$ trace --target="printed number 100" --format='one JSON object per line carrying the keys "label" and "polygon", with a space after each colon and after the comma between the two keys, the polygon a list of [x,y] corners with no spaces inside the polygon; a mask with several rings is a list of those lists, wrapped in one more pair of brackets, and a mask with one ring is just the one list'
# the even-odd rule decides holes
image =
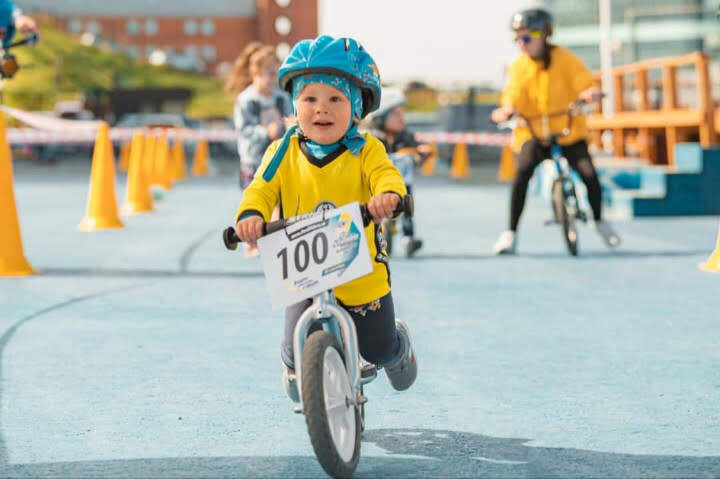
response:
{"label": "printed number 100", "polygon": [[[319,232],[313,238],[311,242],[312,246],[304,239],[297,242],[294,247],[293,256],[295,269],[299,274],[306,270],[309,265],[311,257],[315,264],[320,264],[324,262],[328,254],[328,239],[324,232]],[[288,278],[288,248],[283,248],[276,256],[282,260],[283,276],[283,280]]]}

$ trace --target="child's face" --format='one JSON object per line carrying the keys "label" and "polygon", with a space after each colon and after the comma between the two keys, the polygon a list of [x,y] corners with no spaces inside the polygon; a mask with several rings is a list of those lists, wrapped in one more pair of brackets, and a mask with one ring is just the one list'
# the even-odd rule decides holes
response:
{"label": "child's face", "polygon": [[304,134],[311,140],[319,144],[331,144],[340,140],[345,134],[349,128],[352,109],[349,99],[339,90],[329,85],[322,83],[309,83],[302,91],[296,101],[297,120]]}
{"label": "child's face", "polygon": [[272,92],[277,81],[277,77],[279,65],[276,61],[268,61],[261,68],[252,70],[253,86],[259,91],[266,94]]}
{"label": "child's face", "polygon": [[401,105],[391,111],[388,115],[385,122],[385,128],[388,132],[397,134],[403,131],[405,127],[404,113],[404,109]]}

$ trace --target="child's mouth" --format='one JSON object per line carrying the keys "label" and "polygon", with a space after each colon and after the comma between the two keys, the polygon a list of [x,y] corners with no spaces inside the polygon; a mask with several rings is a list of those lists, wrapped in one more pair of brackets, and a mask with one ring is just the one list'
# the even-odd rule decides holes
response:
{"label": "child's mouth", "polygon": [[322,128],[328,128],[332,126],[334,124],[331,122],[323,122],[320,121],[312,123],[317,127]]}

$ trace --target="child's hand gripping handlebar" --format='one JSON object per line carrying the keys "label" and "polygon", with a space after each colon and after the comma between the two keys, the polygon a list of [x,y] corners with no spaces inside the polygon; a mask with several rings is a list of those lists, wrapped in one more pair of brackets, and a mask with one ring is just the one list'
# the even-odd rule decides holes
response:
{"label": "child's hand gripping handlebar", "polygon": [[[235,250],[242,241],[237,235],[234,227],[230,226],[223,231],[223,241],[227,249],[231,250]],[[414,202],[411,195],[406,195],[401,200],[395,212],[393,212],[393,217],[402,214],[412,217],[414,213]],[[263,224],[262,231],[263,236],[276,232],[285,228],[292,219],[281,219],[269,222]],[[368,209],[367,205],[363,204],[360,208],[364,226],[368,226],[373,219]]]}

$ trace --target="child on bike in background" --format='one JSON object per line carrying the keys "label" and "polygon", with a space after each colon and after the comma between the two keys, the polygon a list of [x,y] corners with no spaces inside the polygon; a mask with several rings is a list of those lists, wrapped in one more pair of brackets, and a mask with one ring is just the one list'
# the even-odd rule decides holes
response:
{"label": "child on bike in background", "polygon": [[[582,61],[569,50],[549,43],[548,38],[553,32],[553,16],[545,10],[534,8],[520,11],[512,16],[511,25],[522,53],[509,67],[507,82],[501,97],[501,106],[492,112],[492,120],[499,123],[505,121],[516,112],[528,117],[551,114],[567,109],[569,104],[579,99],[588,102],[597,101],[601,96],[600,90],[593,86],[591,74]],[[517,174],[512,186],[509,229],[502,233],[493,248],[493,254],[514,254],[516,246],[516,231],[524,206],[528,184],[536,167],[549,155],[549,149],[533,138],[527,125],[513,130],[512,146],[517,158]],[[594,215],[594,226],[609,247],[619,246],[620,239],[610,224],[602,219],[602,194],[599,180],[588,150],[586,139],[588,134],[584,117],[576,115],[569,133],[558,140],[569,165],[579,173],[587,188],[589,202]],[[550,132],[560,134],[567,125],[566,119],[558,117],[549,121]]]}
{"label": "child on bike in background", "polygon": [[[404,115],[404,107],[407,102],[407,97],[398,89],[384,88],[382,94],[382,100],[378,110],[372,113],[370,120],[372,134],[382,141],[391,160],[402,174],[408,194],[412,194],[412,188],[415,165],[421,162],[423,158],[430,154],[431,150],[429,145],[419,143],[415,140],[413,132],[406,127]],[[422,247],[423,243],[421,239],[416,238],[413,218],[407,215],[402,218],[403,237],[402,239],[406,256],[409,257]],[[394,233],[390,231],[386,231],[387,236]],[[387,224],[391,229],[395,226]]]}
{"label": "child on bike in background", "polygon": [[[265,151],[271,142],[281,137],[286,130],[286,118],[291,117],[291,106],[288,94],[276,87],[278,62],[274,47],[253,41],[244,50],[236,61],[232,72],[226,84],[226,91],[236,97],[234,112],[234,124],[239,133],[237,145],[240,158],[240,185],[244,190],[249,185],[259,166]],[[257,248],[253,245],[244,245],[246,257],[257,256]]]}
{"label": "child on bike in background", "polygon": [[[397,390],[409,389],[416,377],[417,365],[407,326],[395,318],[387,257],[382,248],[378,225],[385,218],[391,217],[406,191],[402,177],[390,161],[381,142],[369,134],[359,134],[357,128],[360,120],[378,107],[380,99],[380,78],[372,57],[353,39],[321,36],[314,40],[303,40],[295,45],[279,71],[279,86],[292,94],[293,109],[299,124],[290,128],[283,137],[268,148],[256,176],[244,193],[236,215],[236,233],[242,241],[254,242],[261,238],[263,223],[270,219],[271,210],[279,203],[282,217],[291,217],[355,202],[367,203],[373,222],[365,229],[373,267],[372,273],[335,288],[337,301],[351,314],[357,329],[359,348],[364,360],[384,367],[390,384]],[[286,394],[297,403],[299,397],[294,377],[293,331],[300,316],[312,301],[308,299],[287,308],[285,314],[285,332],[281,350]]]}
{"label": "child on bike in background", "polygon": [[4,48],[10,44],[16,31],[20,31],[24,34],[33,33],[38,33],[37,25],[34,20],[30,17],[22,14],[20,8],[16,6],[12,0],[0,0],[0,39],[2,39],[2,44]]}

